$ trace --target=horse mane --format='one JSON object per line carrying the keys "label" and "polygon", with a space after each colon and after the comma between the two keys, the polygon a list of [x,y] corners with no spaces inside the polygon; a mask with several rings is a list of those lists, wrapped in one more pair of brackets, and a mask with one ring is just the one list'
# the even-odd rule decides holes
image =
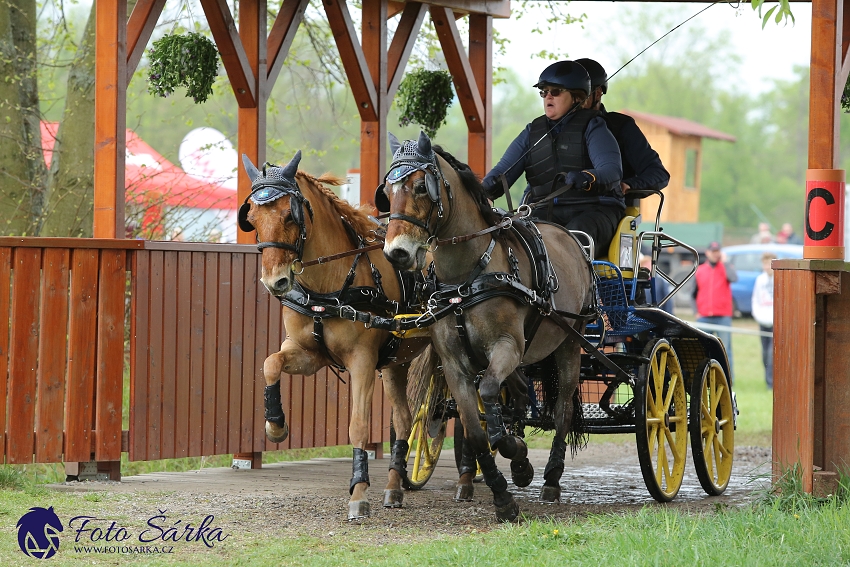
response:
{"label": "horse mane", "polygon": [[340,186],[346,183],[344,179],[325,173],[318,177],[312,175],[299,169],[296,176],[301,181],[305,181],[326,198],[339,215],[347,220],[359,236],[368,237],[378,226],[368,216],[371,211],[366,204],[356,208],[346,201],[338,197],[328,186]]}
{"label": "horse mane", "polygon": [[494,212],[491,205],[488,201],[486,193],[482,183],[468,165],[460,161],[439,145],[434,145],[433,150],[449,164],[456,172],[460,178],[464,186],[469,192],[477,204],[480,212],[488,224],[492,226],[498,224],[501,219],[498,213]]}

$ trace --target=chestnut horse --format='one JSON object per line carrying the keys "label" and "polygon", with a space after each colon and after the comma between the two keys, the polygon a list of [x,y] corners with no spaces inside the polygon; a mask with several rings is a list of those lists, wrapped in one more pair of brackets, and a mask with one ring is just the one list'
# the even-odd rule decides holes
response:
{"label": "chestnut horse", "polygon": [[[567,438],[574,414],[574,395],[579,384],[581,355],[577,333],[583,332],[583,317],[594,304],[591,264],[572,235],[556,224],[537,223],[550,262],[537,262],[547,254],[538,247],[532,264],[522,242],[534,241],[535,225],[528,223],[525,235],[508,230],[510,223],[501,218],[488,203],[482,186],[469,168],[438,147],[435,152],[424,132],[417,141],[400,142],[390,134],[393,162],[384,184],[377,190],[375,200],[380,211],[391,211],[384,247],[385,256],[399,269],[422,270],[426,251],[431,248],[440,291],[428,303],[436,321],[431,327],[433,346],[442,361],[447,383],[456,401],[465,435],[456,500],[471,499],[476,459],[493,494],[497,519],[510,522],[518,516],[518,507],[490,451],[491,446],[512,460],[515,485],[526,486],[531,480],[518,481],[514,461],[525,458],[524,442],[506,433],[498,400],[501,384],[521,365],[537,362],[553,354],[557,368],[558,394],[555,410],[555,433],[540,498],[546,501],[560,500],[560,478],[563,472]],[[478,393],[483,401],[487,431],[480,425]],[[477,392],[476,376],[484,369]]]}
{"label": "chestnut horse", "polygon": [[[262,281],[271,294],[282,300],[286,337],[279,351],[269,356],[264,362],[266,436],[275,443],[284,440],[289,432],[281,405],[280,374],[312,375],[327,365],[349,370],[351,383],[351,416],[348,435],[353,446],[353,474],[350,485],[349,520],[369,516],[370,508],[366,496],[369,481],[366,445],[369,440],[370,418],[376,370],[380,368],[384,390],[393,408],[393,422],[398,440],[393,445],[387,486],[384,493],[384,507],[402,506],[408,444],[412,421],[406,397],[407,367],[412,358],[428,344],[427,339],[398,339],[386,331],[368,327],[371,314],[394,316],[410,294],[378,246],[367,246],[379,226],[362,211],[341,200],[326,185],[339,186],[344,181],[325,175],[317,178],[297,169],[301,154],[300,150],[285,168],[266,164],[261,172],[243,155],[244,167],[252,182],[252,191],[239,211],[239,227],[246,232],[256,230],[259,249],[262,253]],[[355,252],[332,260],[326,257],[347,252]]]}

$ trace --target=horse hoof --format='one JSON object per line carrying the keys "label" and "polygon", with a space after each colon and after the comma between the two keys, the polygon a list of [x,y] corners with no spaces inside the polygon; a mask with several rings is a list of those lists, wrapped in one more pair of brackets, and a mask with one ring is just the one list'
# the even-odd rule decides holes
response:
{"label": "horse hoof", "polygon": [[404,495],[404,491],[399,489],[384,489],[384,495],[383,506],[386,508],[401,508],[402,506]]}
{"label": "horse hoof", "polygon": [[369,502],[365,500],[359,501],[349,501],[348,521],[364,519],[370,516],[370,506]]}
{"label": "horse hoof", "polygon": [[515,486],[522,488],[529,486],[533,480],[534,476],[534,470],[527,458],[523,461],[512,461],[510,465],[511,467],[512,480]]}
{"label": "horse hoof", "polygon": [[454,498],[455,502],[468,502],[473,500],[474,492],[474,486],[471,484],[459,484],[457,487],[456,494]]}
{"label": "horse hoof", "polygon": [[284,441],[289,436],[289,429],[288,424],[284,423],[284,426],[280,427],[267,421],[265,425],[265,431],[268,440],[274,443],[279,443]]}
{"label": "horse hoof", "polygon": [[560,500],[561,489],[560,486],[552,486],[544,485],[541,491],[540,497],[541,501],[548,502],[559,502]]}
{"label": "horse hoof", "polygon": [[509,500],[505,504],[495,506],[496,517],[499,522],[513,522],[519,515],[519,509],[518,505],[510,493],[508,493]]}

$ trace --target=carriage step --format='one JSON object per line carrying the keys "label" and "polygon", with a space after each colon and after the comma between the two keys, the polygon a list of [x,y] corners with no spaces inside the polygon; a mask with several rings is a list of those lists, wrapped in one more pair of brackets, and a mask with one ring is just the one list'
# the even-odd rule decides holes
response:
{"label": "carriage step", "polygon": [[[595,403],[583,403],[582,406],[583,417],[585,421],[598,421],[602,420],[609,421],[614,421],[614,418],[601,409],[599,405]],[[620,408],[625,407],[621,404],[611,404],[612,410],[616,413]]]}

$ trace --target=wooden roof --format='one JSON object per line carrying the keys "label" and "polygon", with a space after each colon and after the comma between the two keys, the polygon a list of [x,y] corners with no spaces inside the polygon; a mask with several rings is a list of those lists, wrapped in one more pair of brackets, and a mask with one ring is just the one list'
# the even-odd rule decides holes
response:
{"label": "wooden roof", "polygon": [[634,118],[658,125],[677,135],[688,136],[696,136],[704,138],[709,138],[736,143],[736,138],[732,135],[709,128],[701,124],[683,118],[658,115],[647,113],[628,110],[623,110],[622,112]]}

